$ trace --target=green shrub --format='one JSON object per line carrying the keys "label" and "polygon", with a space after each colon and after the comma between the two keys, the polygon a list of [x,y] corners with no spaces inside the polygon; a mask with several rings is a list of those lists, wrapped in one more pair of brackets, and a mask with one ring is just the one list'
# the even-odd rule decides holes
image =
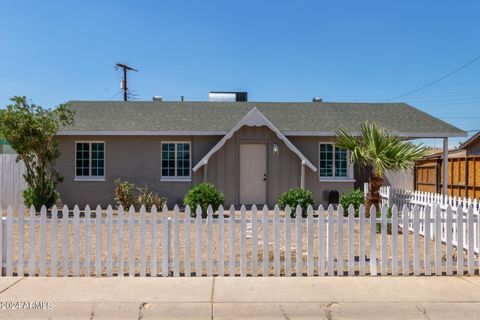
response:
{"label": "green shrub", "polygon": [[124,208],[128,209],[131,205],[134,205],[134,198],[133,191],[135,187],[134,184],[130,183],[126,181],[122,181],[121,179],[116,179],[115,182],[115,195],[114,200],[118,208],[121,204]]}
{"label": "green shrub", "polygon": [[162,197],[152,191],[148,190],[147,186],[144,187],[146,188],[137,188],[138,192],[138,193],[135,200],[135,206],[138,211],[140,209],[143,204],[148,212],[149,212],[154,204],[158,210],[162,209],[163,206],[167,203],[167,199],[164,197]]}
{"label": "green shrub", "polygon": [[24,203],[28,207],[34,206],[37,211],[40,211],[42,205],[44,205],[48,208],[52,207],[55,203],[58,198],[59,200],[59,193],[55,189],[55,184],[50,181],[45,181],[46,190],[40,190],[38,186],[34,188],[30,187],[30,186],[26,188],[23,192]]}
{"label": "green shrub", "polygon": [[207,183],[200,183],[190,189],[185,195],[183,201],[184,205],[188,205],[191,209],[191,216],[194,217],[196,216],[196,210],[197,206],[200,206],[202,210],[202,216],[206,217],[207,213],[207,209],[210,204],[213,210],[214,211],[218,210],[219,206],[224,203],[224,195],[219,191],[216,188],[213,184]]}
{"label": "green shrub", "polygon": [[300,205],[302,209],[302,216],[307,217],[307,209],[309,205],[314,205],[315,203],[312,192],[308,190],[300,188],[295,189],[291,189],[280,196],[278,200],[278,205],[283,211],[288,204],[291,208],[291,216],[292,218],[296,217],[296,213],[295,213],[297,205]]}
{"label": "green shrub", "polygon": [[350,205],[351,204],[352,204],[355,210],[355,217],[359,217],[359,209],[360,205],[364,204],[365,200],[364,193],[361,189],[352,189],[342,194],[339,200],[340,203],[344,209],[344,216],[348,216],[348,209]]}
{"label": "green shrub", "polygon": [[[392,232],[392,225],[391,223],[387,223],[387,234],[391,234]],[[387,211],[387,218],[391,218],[392,216],[392,208],[388,208]],[[376,231],[377,233],[381,233],[381,223],[377,223],[376,226]],[[381,218],[381,209],[376,212],[376,214],[377,218]]]}

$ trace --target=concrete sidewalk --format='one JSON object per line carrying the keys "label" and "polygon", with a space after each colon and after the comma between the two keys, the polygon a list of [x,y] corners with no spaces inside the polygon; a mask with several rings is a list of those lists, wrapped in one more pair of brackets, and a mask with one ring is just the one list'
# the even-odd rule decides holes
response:
{"label": "concrete sidewalk", "polygon": [[[125,278],[10,278],[0,278],[0,319],[148,319],[292,319],[480,319],[480,277],[377,277],[283,278]],[[6,310],[1,308],[8,306],[10,302],[51,302],[51,310]]]}

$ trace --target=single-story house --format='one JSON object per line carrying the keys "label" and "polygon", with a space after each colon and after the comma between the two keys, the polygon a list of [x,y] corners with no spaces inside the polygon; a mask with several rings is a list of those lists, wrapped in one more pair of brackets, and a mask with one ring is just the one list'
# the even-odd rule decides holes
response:
{"label": "single-story house", "polygon": [[65,180],[58,186],[62,202],[69,205],[102,205],[113,204],[115,179],[121,178],[142,187],[146,186],[167,198],[170,205],[181,203],[184,195],[189,188],[204,181],[214,184],[225,196],[225,204],[266,204],[273,206],[281,194],[291,188],[301,187],[311,190],[318,204],[326,202],[325,190],[333,189],[342,193],[354,186],[356,169],[350,162],[348,152],[335,146],[335,131],[340,128],[347,128],[354,132],[367,120],[396,131],[401,136],[409,139],[422,138],[443,138],[465,136],[464,131],[404,103],[358,103],[324,102],[315,98],[313,102],[246,102],[212,101],[196,102],[174,101],[71,101],[70,105],[75,112],[75,125],[62,128],[57,134],[61,153],[56,166]]}

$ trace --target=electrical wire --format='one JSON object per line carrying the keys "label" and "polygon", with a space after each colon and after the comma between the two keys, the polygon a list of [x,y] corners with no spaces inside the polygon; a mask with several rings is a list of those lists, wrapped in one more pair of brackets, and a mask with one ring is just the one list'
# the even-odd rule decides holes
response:
{"label": "electrical wire", "polygon": [[396,100],[420,91],[433,85],[445,79],[458,72],[477,61],[478,60],[480,60],[480,55],[474,58],[458,68],[435,80],[418,88],[412,90],[398,96],[391,98],[385,101],[389,101]]}
{"label": "electrical wire", "polygon": [[121,93],[124,91],[120,90],[116,93],[116,94],[109,99],[110,100],[112,100],[116,97]]}

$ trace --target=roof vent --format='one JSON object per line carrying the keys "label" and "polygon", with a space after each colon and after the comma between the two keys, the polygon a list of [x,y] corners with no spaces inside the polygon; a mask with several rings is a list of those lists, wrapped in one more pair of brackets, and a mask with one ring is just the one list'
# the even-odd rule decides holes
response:
{"label": "roof vent", "polygon": [[244,102],[248,101],[248,93],[246,92],[229,92],[213,91],[209,93],[208,100],[212,102]]}
{"label": "roof vent", "polygon": [[320,97],[313,97],[312,101],[315,102],[322,102],[322,98]]}
{"label": "roof vent", "polygon": [[154,101],[163,101],[163,100],[162,96],[153,96],[152,99]]}

